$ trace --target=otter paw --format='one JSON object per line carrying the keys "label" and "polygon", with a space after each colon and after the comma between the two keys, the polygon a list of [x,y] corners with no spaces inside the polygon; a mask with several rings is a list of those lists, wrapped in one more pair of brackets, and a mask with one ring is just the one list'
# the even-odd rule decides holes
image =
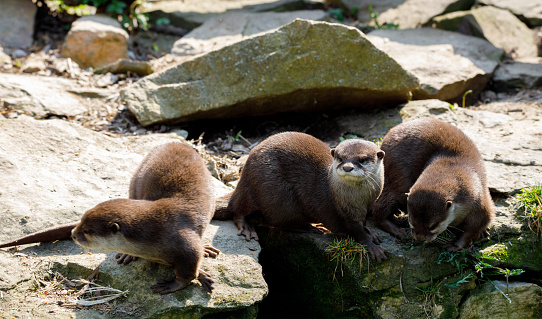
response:
{"label": "otter paw", "polygon": [[174,292],[183,288],[187,286],[187,285],[180,282],[176,280],[171,280],[173,281],[160,281],[156,284],[151,286],[151,290],[155,293],[166,294]]}
{"label": "otter paw", "polygon": [[138,259],[138,257],[125,254],[119,253],[115,255],[116,260],[117,258],[117,263],[120,264],[124,264],[124,265],[128,264],[132,261],[134,261]]}
{"label": "otter paw", "polygon": [[387,258],[385,254],[386,250],[382,247],[378,245],[372,244],[374,243],[370,243],[367,245],[367,249],[371,258],[379,263],[383,261],[383,260],[387,260]]}
{"label": "otter paw", "polygon": [[247,227],[242,229],[238,232],[238,236],[245,236],[246,241],[250,241],[252,239],[258,241],[259,239],[254,229],[251,228],[253,227]]}
{"label": "otter paw", "polygon": [[201,269],[199,269],[199,272],[198,279],[202,285],[202,286],[208,293],[212,293],[212,291],[214,288],[213,283],[215,282],[214,281],[209,274]]}
{"label": "otter paw", "polygon": [[220,252],[220,250],[209,245],[204,245],[204,257],[209,257],[216,258]]}
{"label": "otter paw", "polygon": [[324,225],[320,223],[318,224],[311,224],[309,225],[310,229],[310,232],[313,233],[322,234],[331,233],[331,231],[325,227],[324,226]]}
{"label": "otter paw", "polygon": [[373,243],[377,245],[383,242],[381,238],[374,232],[370,230],[366,227],[364,225],[364,228],[367,234],[368,234],[369,240]]}

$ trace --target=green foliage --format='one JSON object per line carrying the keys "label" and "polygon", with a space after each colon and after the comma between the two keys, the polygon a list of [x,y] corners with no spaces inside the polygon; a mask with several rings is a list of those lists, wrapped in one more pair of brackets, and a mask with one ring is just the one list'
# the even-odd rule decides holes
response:
{"label": "green foliage", "polygon": [[462,106],[464,109],[465,105],[465,100],[467,95],[473,92],[471,91],[473,90],[469,90],[465,92],[462,99]]}
{"label": "green foliage", "polygon": [[330,16],[341,22],[345,21],[344,20],[344,13],[342,9],[340,8],[333,8],[329,10],[329,12]]}
{"label": "green foliage", "polygon": [[343,274],[343,264],[347,262],[352,264],[358,256],[359,258],[359,264],[360,270],[363,263],[363,259],[366,258],[368,253],[365,246],[357,243],[354,239],[349,237],[341,239],[335,239],[325,250],[330,256],[331,261],[336,261],[336,265],[334,274],[333,278],[336,279],[335,274],[340,265],[341,274]]}
{"label": "green foliage", "polygon": [[241,137],[242,131],[241,129],[240,131],[238,131],[236,135],[234,136],[236,137],[230,136],[229,136],[232,140],[236,142],[240,142],[242,135]]}
{"label": "green foliage", "polygon": [[535,186],[522,189],[519,199],[526,217],[528,221],[530,229],[539,236],[542,237],[542,185],[537,185],[539,186]]}
{"label": "green foliage", "polygon": [[350,139],[358,138],[358,136],[354,134],[350,134],[348,135],[343,137],[342,135],[339,139],[339,142],[343,142],[344,141]]}
{"label": "green foliage", "polygon": [[[460,272],[461,277],[457,282],[447,285],[452,287],[456,287],[463,283],[469,282],[469,279],[475,276],[479,280],[484,280],[492,283],[495,287],[507,300],[511,301],[508,295],[508,278],[512,276],[516,276],[521,274],[525,271],[522,269],[510,269],[497,267],[490,264],[489,261],[496,261],[500,260],[496,256],[492,255],[481,254],[476,252],[470,252],[466,251],[458,252],[453,252],[443,251],[440,254],[436,262],[438,264],[445,262],[449,263],[456,267]],[[506,293],[496,286],[491,279],[492,276],[505,276],[507,283]]]}
{"label": "green foliage", "polygon": [[377,29],[384,29],[391,30],[395,30],[399,28],[399,25],[397,24],[389,23],[385,23],[381,25],[380,24],[377,19],[379,15],[378,12],[374,11],[373,10],[373,6],[370,4],[368,8],[369,12],[370,18],[374,20],[375,25]]}

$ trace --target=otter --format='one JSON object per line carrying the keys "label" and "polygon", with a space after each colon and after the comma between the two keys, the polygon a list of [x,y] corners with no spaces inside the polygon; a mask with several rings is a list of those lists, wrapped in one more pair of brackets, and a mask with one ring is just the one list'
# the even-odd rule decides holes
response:
{"label": "otter", "polygon": [[[258,238],[253,226],[245,219],[255,213],[261,213],[264,224],[291,230],[323,232],[326,228],[335,233],[345,233],[366,246],[371,257],[379,262],[386,259],[385,251],[380,245],[381,239],[365,226],[367,209],[380,195],[383,183],[383,163],[384,153],[376,144],[360,139],[351,139],[341,142],[336,148],[332,149],[320,140],[307,134],[296,132],[283,132],[269,137],[251,150],[237,186],[233,192],[226,210],[233,213],[235,223],[239,230],[238,235],[243,235],[247,241]],[[315,227],[310,223],[323,223],[323,227]]]}
{"label": "otter", "polygon": [[474,239],[478,237],[487,230],[495,215],[495,208],[489,192],[484,164],[480,154],[474,143],[461,130],[450,124],[433,118],[423,118],[401,124],[393,128],[385,135],[381,147],[386,153],[384,161],[385,172],[383,193],[373,206],[373,219],[378,227],[399,238],[407,237],[407,233],[392,221],[392,216],[400,210],[407,212],[413,238],[419,241],[430,242],[450,226],[458,228],[463,232],[456,240],[444,246],[448,251],[457,251],[465,247]]}
{"label": "otter", "polygon": [[[155,148],[146,156],[136,171],[130,183],[129,199],[114,199],[99,204],[85,213],[79,222],[56,227],[27,236],[31,241],[19,239],[11,242],[17,244],[64,239],[67,232],[78,245],[91,249],[121,252],[116,257],[119,263],[128,263],[136,257],[140,257],[156,262],[173,266],[175,275],[174,280],[161,282],[151,286],[152,291],[162,294],[170,293],[186,287],[193,279],[198,278],[204,289],[211,294],[214,282],[206,272],[200,269],[201,258],[206,255],[216,256],[220,251],[208,245],[202,245],[201,238],[212,217],[215,205],[210,173],[201,157],[191,146],[181,143],[169,143]],[[8,242],[1,247],[10,246]]]}

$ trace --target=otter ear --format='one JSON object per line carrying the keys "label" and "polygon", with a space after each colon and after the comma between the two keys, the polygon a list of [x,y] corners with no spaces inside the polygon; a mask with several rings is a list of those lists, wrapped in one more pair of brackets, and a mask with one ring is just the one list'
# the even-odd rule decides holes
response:
{"label": "otter ear", "polygon": [[334,157],[335,153],[335,148],[332,148],[330,151],[331,156]]}
{"label": "otter ear", "polygon": [[453,202],[451,201],[447,201],[446,204],[446,209],[448,210],[453,206]]}
{"label": "otter ear", "polygon": [[410,194],[411,193],[406,193],[404,194],[408,197]]}
{"label": "otter ear", "polygon": [[120,227],[118,223],[114,223],[110,224],[110,229],[115,233],[119,231],[120,229]]}
{"label": "otter ear", "polygon": [[377,153],[377,157],[380,159],[383,159],[385,155],[385,152],[381,150],[382,151],[378,151]]}

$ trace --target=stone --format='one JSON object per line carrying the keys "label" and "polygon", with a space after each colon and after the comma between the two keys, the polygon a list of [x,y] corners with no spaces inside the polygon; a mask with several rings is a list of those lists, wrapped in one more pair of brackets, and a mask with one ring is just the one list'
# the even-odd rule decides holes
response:
{"label": "stone", "polygon": [[479,3],[492,6],[510,11],[530,27],[542,26],[542,1],[538,0],[525,1],[505,0],[478,0]]}
{"label": "stone", "polygon": [[493,77],[493,86],[496,91],[503,91],[517,89],[528,89],[542,87],[542,58],[520,58],[513,61],[501,64]]}
{"label": "stone", "polygon": [[0,103],[9,109],[17,110],[37,118],[42,118],[50,115],[65,116],[75,116],[86,112],[87,108],[84,99],[69,93],[68,90],[76,86],[76,82],[70,79],[39,76],[8,74],[0,74]]}
{"label": "stone", "polygon": [[201,25],[206,21],[219,15],[228,12],[246,12],[250,13],[259,12],[280,12],[319,8],[324,9],[324,0],[318,0],[239,0],[235,1],[223,0],[172,0],[170,1],[162,1],[150,2],[148,7],[142,10],[151,16],[151,21],[164,17],[168,19],[171,25],[184,28],[191,30]]}
{"label": "stone", "polygon": [[340,2],[351,12],[355,11],[359,21],[364,24],[375,26],[375,21],[369,16],[369,5],[372,4],[373,8],[373,12],[378,14],[377,21],[379,25],[390,24],[395,24],[401,29],[415,28],[426,24],[434,17],[452,11],[470,9],[474,1],[470,0],[393,0],[379,1],[340,0],[331,2]]}
{"label": "stone", "polygon": [[284,112],[319,111],[350,107],[366,108],[405,101],[409,98],[412,90],[418,86],[418,81],[413,75],[403,69],[385,53],[375,48],[359,30],[342,25],[303,20],[297,20],[278,29],[252,37],[215,51],[189,59],[181,64],[142,79],[121,91],[121,96],[141,124],[146,125],[169,121],[176,122],[207,118],[225,118]]}
{"label": "stone", "polygon": [[[217,259],[205,258],[200,266],[216,280],[214,294],[207,294],[197,281],[181,291],[163,296],[152,292],[149,287],[159,280],[173,276],[172,268],[140,259],[127,266],[119,266],[114,258],[115,252],[90,251],[67,241],[19,246],[17,251],[0,250],[0,287],[3,293],[0,308],[4,317],[27,316],[45,318],[61,317],[98,318],[155,318],[159,316],[202,318],[210,315],[240,318],[256,318],[257,305],[267,293],[267,286],[262,275],[261,267],[257,262],[261,247],[255,242],[248,243],[237,236],[236,228],[232,221],[213,221],[206,229],[203,241],[221,250]],[[108,199],[127,197],[130,178],[145,155],[156,145],[183,140],[175,134],[150,134],[134,137],[110,137],[61,120],[39,121],[26,117],[0,121],[0,172],[3,182],[0,186],[0,211],[2,215],[0,222],[0,243],[45,228],[78,220],[83,213],[97,204]],[[27,278],[34,278],[45,283],[57,272],[69,280],[88,277],[99,265],[99,274],[96,283],[129,292],[123,297],[109,302],[106,312],[98,306],[79,309],[65,307],[58,303],[58,295],[46,293]],[[217,195],[222,195],[224,190],[216,189]],[[24,306],[19,305],[24,299]]]}
{"label": "stone", "polygon": [[459,32],[464,34],[471,35],[486,39],[496,46],[518,57],[536,57],[538,54],[534,38],[534,33],[521,21],[508,11],[489,6],[485,6],[466,11],[462,11],[454,12],[433,18],[432,22],[435,27],[446,30]]}
{"label": "stone", "polygon": [[293,21],[297,18],[311,20],[322,20],[327,14],[321,10],[304,10],[306,11],[282,12],[265,12],[259,13],[237,12],[228,12],[209,19],[200,26],[193,30],[177,41],[175,43],[171,51],[173,55],[180,56],[195,55],[219,49],[232,44],[255,34],[268,31],[282,26]]}
{"label": "stone", "polygon": [[62,45],[61,53],[63,57],[70,58],[82,68],[92,67],[99,68],[115,62],[119,59],[128,59],[127,47],[129,37],[126,31],[122,29],[119,22],[114,19],[107,16],[99,15],[93,16],[85,16],[74,22]]}
{"label": "stone", "polygon": [[33,37],[35,18],[37,10],[37,6],[30,0],[0,0],[0,7],[2,8],[0,11],[0,46],[5,48],[20,49],[26,49],[30,48],[33,42]]}
{"label": "stone", "polygon": [[[530,318],[539,318],[542,311],[542,287],[532,283],[518,282],[508,283],[495,280],[493,284],[489,282],[485,283],[481,288],[472,292],[462,305],[459,318],[461,319],[474,318],[486,319],[495,318],[507,318],[511,319]],[[502,292],[506,293],[508,297],[503,296]]]}
{"label": "stone", "polygon": [[417,29],[395,30],[376,30],[368,34],[369,38],[374,45],[388,54],[398,62],[402,67],[415,75],[420,80],[420,87],[413,91],[413,99],[436,99],[460,103],[464,93],[470,89],[474,92],[469,98],[475,101],[479,93],[484,89],[498,65],[503,54],[502,50],[497,48],[485,40],[452,32],[429,28],[419,28]]}
{"label": "stone", "polygon": [[37,73],[41,71],[43,71],[47,69],[46,56],[43,54],[37,53],[39,54],[32,54],[27,57],[23,62],[21,66],[20,71],[24,73]]}
{"label": "stone", "polygon": [[12,60],[10,56],[3,52],[2,48],[0,46],[0,65],[9,64],[13,63],[12,62]]}

